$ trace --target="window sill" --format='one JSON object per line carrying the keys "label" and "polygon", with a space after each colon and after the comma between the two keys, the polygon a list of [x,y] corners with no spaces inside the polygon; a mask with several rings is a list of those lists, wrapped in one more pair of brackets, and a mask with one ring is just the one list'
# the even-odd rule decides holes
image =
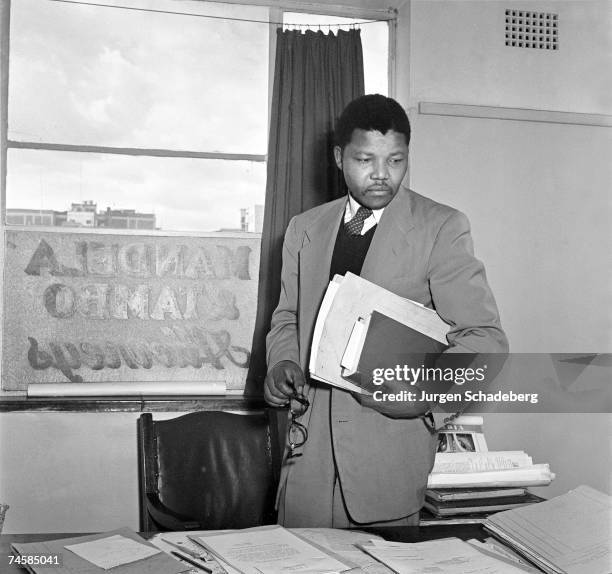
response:
{"label": "window sill", "polygon": [[114,398],[110,397],[100,398],[85,397],[55,398],[30,398],[23,396],[7,396],[0,398],[0,412],[149,412],[166,412],[216,411],[247,411],[264,408],[266,405],[262,397],[227,396],[203,397],[199,396],[165,397],[161,396],[149,397],[130,397]]}

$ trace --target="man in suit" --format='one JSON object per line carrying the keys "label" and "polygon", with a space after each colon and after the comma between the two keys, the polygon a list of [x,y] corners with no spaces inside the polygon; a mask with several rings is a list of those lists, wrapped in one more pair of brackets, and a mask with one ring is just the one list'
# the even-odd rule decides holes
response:
{"label": "man in suit", "polygon": [[[507,343],[482,264],[474,257],[468,219],[457,211],[400,186],[407,169],[410,126],[405,112],[395,100],[379,95],[365,95],[351,102],[341,114],[336,131],[335,159],[348,187],[348,196],[317,207],[293,218],[287,228],[284,245],[280,297],[267,339],[268,373],[265,382],[265,400],[272,406],[284,406],[303,393],[311,405],[296,421],[307,430],[307,440],[285,456],[278,496],[279,522],[291,527],[311,526],[343,527],[368,524],[417,524],[428,476],[434,461],[436,438],[424,416],[430,405],[414,402],[380,402],[309,380],[304,374],[309,357],[312,334],[319,306],[330,278],[350,271],[391,291],[435,309],[449,327],[449,352],[472,353],[506,352]],[[387,382],[384,391],[392,392],[406,388],[402,382]]]}

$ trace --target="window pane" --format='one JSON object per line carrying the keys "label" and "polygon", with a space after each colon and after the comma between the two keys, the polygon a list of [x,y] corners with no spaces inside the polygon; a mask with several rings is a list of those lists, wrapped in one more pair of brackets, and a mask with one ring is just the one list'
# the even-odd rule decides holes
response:
{"label": "window pane", "polygon": [[[374,93],[388,95],[388,56],[389,52],[388,25],[387,21],[381,21],[360,25],[364,64],[365,93],[369,94]],[[282,21],[287,25],[292,24],[310,25],[315,28],[320,25],[335,24],[343,24],[343,28],[348,29],[351,24],[364,21],[365,19],[358,19],[344,18],[335,16],[286,12]],[[323,28],[323,32],[327,32],[327,28]],[[338,28],[331,28],[332,32]]]}
{"label": "window pane", "polygon": [[7,195],[7,223],[26,225],[66,225],[74,227],[105,227],[131,229],[158,229],[174,231],[216,231],[222,229],[241,230],[241,218],[248,231],[261,231],[261,208],[265,195],[266,165],[261,162],[176,158],[140,157],[119,155],[10,149],[8,158]]}
{"label": "window pane", "polygon": [[[9,139],[43,142],[257,154],[266,154],[268,98],[268,25],[264,24],[53,2],[46,0],[20,0],[12,2],[11,21],[9,121]],[[192,1],[156,0],[106,1],[132,7],[263,20],[268,20],[268,8]]]}

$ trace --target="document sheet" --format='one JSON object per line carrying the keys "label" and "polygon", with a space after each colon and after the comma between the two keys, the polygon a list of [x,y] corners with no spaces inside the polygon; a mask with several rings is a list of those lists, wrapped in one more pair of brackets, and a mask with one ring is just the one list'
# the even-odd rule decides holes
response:
{"label": "document sheet", "polygon": [[440,574],[525,574],[525,570],[493,557],[482,553],[466,542],[453,538],[416,543],[403,543],[380,541],[374,541],[359,546],[398,574],[418,574],[429,572]]}
{"label": "document sheet", "polygon": [[331,574],[343,572],[351,569],[352,565],[343,562],[279,526],[270,526],[223,533],[215,533],[193,537],[196,541],[229,564],[244,574],[284,574],[296,572],[302,574]]}
{"label": "document sheet", "polygon": [[291,532],[334,553],[345,561],[355,564],[358,568],[355,572],[361,574],[393,574],[393,571],[357,546],[375,539],[382,540],[382,538],[370,533],[329,528],[292,528]]}
{"label": "document sheet", "polygon": [[145,559],[161,552],[159,549],[150,547],[119,535],[114,535],[109,537],[103,538],[97,540],[65,546],[65,548],[91,563],[106,570],[125,564]]}

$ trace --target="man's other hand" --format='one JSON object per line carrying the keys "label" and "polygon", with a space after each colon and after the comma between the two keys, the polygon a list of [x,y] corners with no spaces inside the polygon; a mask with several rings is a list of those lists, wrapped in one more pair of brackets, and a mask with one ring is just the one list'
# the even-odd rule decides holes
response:
{"label": "man's other hand", "polygon": [[[429,403],[422,401],[411,401],[407,400],[393,401],[374,400],[373,396],[354,393],[353,395],[362,406],[375,410],[388,417],[396,419],[411,418],[416,418],[426,413],[430,407]],[[393,381],[385,381],[378,389],[384,394],[392,394],[397,395],[402,391],[412,391],[419,395],[419,391],[409,385],[405,382],[392,380]]]}
{"label": "man's other hand", "polygon": [[286,360],[276,363],[268,373],[265,379],[264,386],[264,399],[270,406],[279,407],[287,405],[291,396],[296,393],[301,394],[305,383],[304,375],[300,366],[293,361]]}

